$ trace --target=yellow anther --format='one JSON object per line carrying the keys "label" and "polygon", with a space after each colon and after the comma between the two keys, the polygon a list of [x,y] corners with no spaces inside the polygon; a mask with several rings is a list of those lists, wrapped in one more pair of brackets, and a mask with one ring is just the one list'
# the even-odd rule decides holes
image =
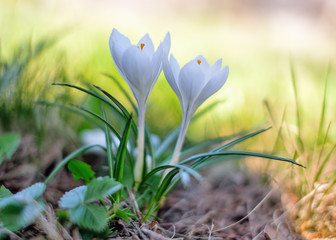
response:
{"label": "yellow anther", "polygon": [[197,63],[200,65],[202,61],[198,59],[197,58]]}
{"label": "yellow anther", "polygon": [[146,44],[142,43],[140,45],[141,50],[143,50],[143,49],[145,45]]}

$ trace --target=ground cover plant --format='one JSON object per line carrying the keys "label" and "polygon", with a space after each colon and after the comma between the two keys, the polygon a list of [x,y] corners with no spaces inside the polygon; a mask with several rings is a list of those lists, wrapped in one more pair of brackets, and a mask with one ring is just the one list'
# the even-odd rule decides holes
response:
{"label": "ground cover plant", "polygon": [[[82,179],[85,184],[66,192],[58,202],[57,220],[65,226],[78,226],[81,237],[88,239],[95,237],[104,238],[118,234],[118,220],[122,220],[128,224],[135,223],[139,225],[155,218],[157,212],[167,196],[180,180],[187,186],[192,176],[200,182],[204,181],[198,170],[211,163],[213,159],[225,161],[249,156],[282,161],[300,166],[296,161],[272,155],[254,152],[232,150],[231,148],[242,142],[266,131],[269,127],[247,133],[221,137],[200,142],[183,149],[183,143],[189,123],[207,111],[195,113],[200,105],[223,86],[228,77],[228,67],[222,67],[222,59],[217,60],[211,67],[203,56],[198,56],[190,61],[181,68],[173,56],[168,57],[170,50],[170,37],[168,33],[155,52],[152,41],[147,33],[135,46],[131,44],[130,40],[113,28],[109,43],[112,57],[119,73],[129,86],[136,101],[136,105],[120,84],[118,89],[124,93],[137,117],[137,125],[132,113],[123,106],[113,95],[96,85],[85,88],[67,83],[54,83],[54,87],[71,88],[98,100],[101,108],[95,111],[79,105],[69,106],[54,102],[41,101],[35,104],[51,105],[68,109],[79,114],[104,131],[106,146],[96,145],[85,146],[74,151],[60,162],[45,179],[13,195],[4,185],[0,190],[0,202],[1,232],[2,236],[11,235],[44,217],[48,210],[43,194],[52,180],[66,166],[76,180]],[[162,69],[169,84],[179,99],[182,113],[182,122],[180,127],[172,131],[164,140],[154,143],[152,135],[145,122],[146,103],[149,95]],[[106,153],[107,161],[99,172],[93,171],[89,165],[76,159],[86,151],[94,147],[103,149]],[[3,155],[10,157],[14,144]],[[117,82],[116,77],[110,76],[111,80]],[[170,147],[175,144],[174,151]],[[204,153],[199,150],[207,149]]]}

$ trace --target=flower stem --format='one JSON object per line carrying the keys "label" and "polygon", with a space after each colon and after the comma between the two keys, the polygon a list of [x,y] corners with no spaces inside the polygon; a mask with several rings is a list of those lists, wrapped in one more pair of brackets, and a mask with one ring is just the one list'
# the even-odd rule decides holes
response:
{"label": "flower stem", "polygon": [[145,115],[146,105],[144,104],[138,104],[138,127],[137,146],[138,151],[137,155],[137,159],[135,165],[134,171],[135,185],[138,185],[141,181],[143,171],[144,159],[144,137],[145,129]]}
{"label": "flower stem", "polygon": [[191,118],[188,116],[183,116],[180,130],[176,145],[173,153],[173,156],[170,162],[170,165],[174,165],[179,163],[179,159],[180,157],[181,151],[185,137],[189,123]]}

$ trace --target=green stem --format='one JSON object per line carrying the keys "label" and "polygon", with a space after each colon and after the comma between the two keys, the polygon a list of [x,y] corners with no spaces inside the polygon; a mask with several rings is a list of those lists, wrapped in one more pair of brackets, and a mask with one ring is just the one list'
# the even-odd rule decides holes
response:
{"label": "green stem", "polygon": [[181,151],[185,137],[188,127],[191,117],[190,117],[186,115],[186,116],[183,117],[182,120],[180,131],[175,147],[173,154],[173,156],[170,162],[170,165],[175,165],[179,163],[179,159],[180,157]]}
{"label": "green stem", "polygon": [[144,147],[145,127],[145,116],[146,104],[144,103],[142,104],[138,104],[138,127],[137,146],[138,151],[137,155],[137,159],[135,164],[134,173],[135,184],[138,185],[141,181],[143,172],[144,158]]}
{"label": "green stem", "polygon": [[99,147],[103,149],[103,150],[107,150],[105,148],[99,145],[95,144],[96,145],[91,145],[80,148],[76,150],[69,155],[58,164],[45,181],[46,186],[54,177],[66,164],[72,160],[78,155],[86,151],[91,148],[95,147]]}

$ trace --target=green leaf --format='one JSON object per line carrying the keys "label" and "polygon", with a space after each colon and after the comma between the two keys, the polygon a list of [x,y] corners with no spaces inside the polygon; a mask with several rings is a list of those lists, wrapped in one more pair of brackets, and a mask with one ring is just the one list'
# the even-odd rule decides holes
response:
{"label": "green leaf", "polygon": [[102,206],[99,206],[91,204],[86,204],[88,205],[81,205],[75,208],[69,210],[70,220],[71,222],[76,224],[81,227],[92,231],[95,232],[100,232],[107,228],[107,217],[108,217],[106,209]]}
{"label": "green leaf", "polygon": [[0,165],[4,159],[11,159],[12,156],[16,150],[19,145],[20,141],[20,135],[15,133],[8,133],[0,136]]}
{"label": "green leaf", "polygon": [[187,166],[181,165],[164,165],[157,167],[145,175],[141,182],[139,186],[139,189],[143,187],[146,182],[153,176],[160,171],[162,171],[170,168],[176,170],[176,169],[178,170],[180,169],[186,172],[191,175],[196,179],[200,181],[200,182],[203,181],[203,178],[198,172]]}
{"label": "green leaf", "polygon": [[[104,124],[104,128],[105,138],[107,153],[107,157],[109,172],[109,177],[111,178],[115,177],[114,176],[113,156],[112,143],[110,132],[108,128],[107,124]],[[107,116],[104,108],[102,104],[101,105],[101,109],[102,117],[107,123]]]}
{"label": "green leaf", "polygon": [[72,106],[68,106],[63,104],[59,104],[54,102],[42,101],[35,101],[34,103],[47,106],[51,106],[56,107],[73,112],[74,113],[83,117],[93,125],[99,128],[101,127],[97,122],[97,121],[85,113],[81,110]]}
{"label": "green leaf", "polygon": [[113,179],[111,179],[108,177],[101,178],[101,177],[91,181],[89,185],[88,183],[86,194],[85,192],[84,201],[85,203],[89,203],[103,198],[116,192],[120,190],[122,186],[121,184]]}
{"label": "green leaf", "polygon": [[47,185],[59,171],[78,155],[81,154],[89,149],[94,147],[98,147],[106,151],[106,150],[103,146],[96,144],[93,145],[85,146],[74,151],[61,161],[54,169],[50,174],[46,180],[45,179],[45,184]]}
{"label": "green leaf", "polygon": [[0,209],[4,207],[8,204],[14,201],[25,203],[27,202],[31,202],[32,199],[36,200],[36,199],[42,195],[46,187],[47,186],[43,183],[35,183],[35,184],[11,196],[6,197],[0,200]]}
{"label": "green leaf", "polygon": [[92,170],[90,165],[81,161],[75,160],[71,160],[68,164],[68,168],[70,172],[74,175],[74,178],[77,182],[77,180],[82,179],[86,182],[84,183],[89,183],[94,176],[95,176],[95,172],[93,171]]}
{"label": "green leaf", "polygon": [[14,201],[2,208],[0,214],[3,223],[6,228],[12,231],[15,231],[27,226],[33,222],[34,222],[36,218],[40,216],[44,209],[44,204],[41,202],[33,201],[35,202],[23,203]]}
{"label": "green leaf", "polygon": [[87,190],[87,186],[80,186],[65,193],[62,197],[59,202],[59,206],[64,209],[69,209],[77,207],[79,205],[84,203],[84,197]]}
{"label": "green leaf", "polygon": [[109,74],[105,73],[104,75],[113,80],[117,85],[132,106],[135,111],[137,111],[137,107],[136,105],[129,94],[127,92],[122,86],[118,80],[118,79],[113,76]]}
{"label": "green leaf", "polygon": [[1,186],[0,189],[0,201],[1,199],[14,195],[9,191],[11,190],[8,190],[5,186]]}
{"label": "green leaf", "polygon": [[127,151],[127,144],[129,137],[132,124],[132,116],[131,114],[124,128],[122,135],[121,141],[118,148],[116,157],[115,170],[115,175],[114,175],[117,181],[122,182],[123,180],[124,165],[125,159],[125,155]]}
{"label": "green leaf", "polygon": [[240,151],[224,151],[222,152],[214,152],[206,153],[195,155],[180,162],[180,164],[185,164],[194,161],[193,165],[197,165],[208,159],[208,157],[221,156],[248,156],[264,158],[292,163],[302,167],[305,167],[291,159],[284,158],[266,154],[252,152]]}
{"label": "green leaf", "polygon": [[137,219],[135,215],[134,214],[130,209],[126,208],[124,209],[117,209],[114,213],[115,216],[120,218],[127,222],[129,225],[130,223],[130,222],[128,218]]}
{"label": "green leaf", "polygon": [[40,216],[45,206],[43,202],[37,200],[43,193],[46,187],[44,183],[37,183],[13,195],[10,195],[8,190],[3,190],[6,188],[1,188],[2,193],[8,196],[0,199],[0,216],[5,227],[10,230],[15,231],[27,226],[33,222],[36,218]]}
{"label": "green leaf", "polygon": [[76,105],[73,105],[79,109],[84,111],[99,119],[109,127],[111,131],[115,134],[118,139],[120,140],[121,138],[119,134],[111,124],[107,122],[104,118],[97,114],[93,112],[86,108]]}

